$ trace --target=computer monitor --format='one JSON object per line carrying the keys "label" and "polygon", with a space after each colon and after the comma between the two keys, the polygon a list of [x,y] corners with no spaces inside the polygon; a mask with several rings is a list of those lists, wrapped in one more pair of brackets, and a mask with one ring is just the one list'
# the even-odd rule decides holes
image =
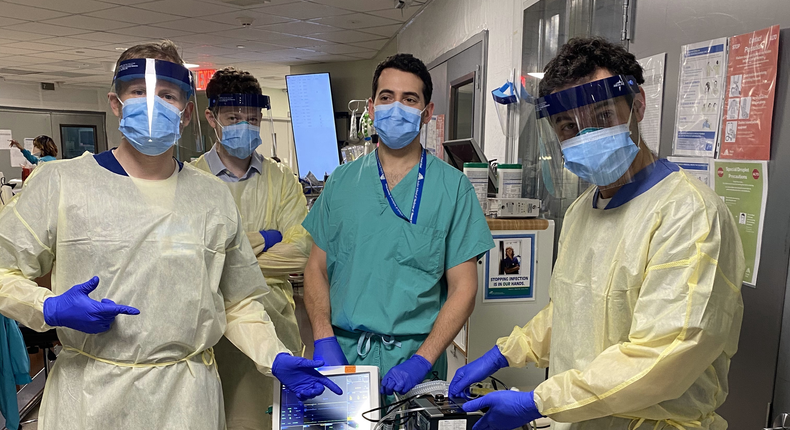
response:
{"label": "computer monitor", "polygon": [[[372,430],[376,424],[362,417],[363,413],[379,407],[379,375],[377,366],[340,366],[317,369],[323,374],[327,376],[343,390],[343,395],[338,395],[327,389],[318,397],[302,402],[275,379],[272,414],[273,421],[272,430]],[[379,416],[378,411],[364,415],[369,419],[378,420]]]}
{"label": "computer monitor", "polygon": [[288,75],[286,81],[299,177],[304,178],[310,171],[318,180],[323,180],[325,175],[331,174],[340,163],[340,153],[338,147],[335,118],[332,101],[332,94],[329,73],[316,73],[314,74]]}
{"label": "computer monitor", "polygon": [[[479,146],[473,138],[467,138],[463,139],[451,140],[443,142],[444,150],[448,163],[462,171],[464,163],[484,163],[488,164],[488,160]],[[492,194],[496,193],[496,189],[497,179],[489,163],[488,177],[489,175],[488,193]]]}

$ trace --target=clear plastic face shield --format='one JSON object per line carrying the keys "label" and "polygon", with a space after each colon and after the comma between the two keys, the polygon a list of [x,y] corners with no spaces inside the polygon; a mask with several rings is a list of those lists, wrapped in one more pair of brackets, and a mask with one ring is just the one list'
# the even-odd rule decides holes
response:
{"label": "clear plastic face shield", "polygon": [[635,114],[636,100],[642,96],[635,79],[629,76],[614,76],[560,91],[539,99],[536,106],[538,137],[540,149],[540,158],[544,181],[549,192],[556,196],[556,184],[562,184],[563,169],[567,169],[586,182],[597,185],[601,191],[630,183],[634,173],[630,168],[640,149],[639,116]]}
{"label": "clear plastic face shield", "polygon": [[269,96],[256,94],[223,94],[209,98],[209,109],[206,117],[210,117],[217,139],[231,156],[241,159],[245,159],[251,156],[253,152],[262,143],[261,132],[261,125],[265,120],[272,136],[272,155],[276,157],[276,146],[270,100]]}
{"label": "clear plastic face shield", "polygon": [[193,136],[199,135],[195,131],[187,128],[199,122],[192,116],[196,114],[194,80],[191,73],[182,65],[159,59],[132,59],[121,62],[117,68],[110,93],[110,103],[113,110],[120,119],[119,129],[128,143],[141,153],[151,156],[161,155],[178,143],[179,139],[186,134]]}

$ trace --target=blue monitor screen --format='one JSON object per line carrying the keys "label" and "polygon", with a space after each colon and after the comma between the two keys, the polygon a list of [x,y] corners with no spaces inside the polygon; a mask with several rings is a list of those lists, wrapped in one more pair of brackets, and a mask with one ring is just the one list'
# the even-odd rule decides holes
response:
{"label": "blue monitor screen", "polygon": [[343,390],[343,395],[337,395],[328,389],[316,398],[301,402],[289,391],[283,387],[281,392],[280,411],[280,429],[303,430],[307,429],[320,430],[362,430],[370,427],[370,423],[362,417],[362,413],[370,410],[370,373],[366,373],[333,375],[328,377]]}
{"label": "blue monitor screen", "polygon": [[336,130],[329,75],[327,72],[316,74],[294,75],[285,76],[289,100],[299,176],[305,178],[310,171],[318,180],[323,180],[325,174],[331,174],[339,164],[340,160],[337,143]]}

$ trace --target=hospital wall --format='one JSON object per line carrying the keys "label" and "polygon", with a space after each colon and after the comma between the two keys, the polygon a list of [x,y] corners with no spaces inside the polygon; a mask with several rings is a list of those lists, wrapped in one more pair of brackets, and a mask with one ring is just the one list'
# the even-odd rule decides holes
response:
{"label": "hospital wall", "polygon": [[[514,0],[435,0],[398,35],[398,52],[411,53],[428,64],[446,52],[458,46],[474,35],[484,30],[489,31],[487,72],[485,94],[489,94],[491,90],[502,85],[508,78],[515,64],[512,53],[512,38],[514,31],[514,20],[513,16]],[[485,103],[484,152],[489,159],[505,160],[505,138],[500,126],[492,97],[486,96]]]}
{"label": "hospital wall", "polygon": [[[774,415],[790,411],[790,305],[785,299],[787,288],[788,251],[787,238],[790,233],[790,204],[786,197],[790,179],[787,168],[790,164],[790,153],[787,139],[790,135],[790,94],[786,91],[790,78],[790,31],[784,30],[780,40],[780,58],[784,61],[779,67],[780,82],[777,86],[771,161],[768,168],[769,190],[761,261],[756,288],[742,287],[745,311],[738,353],[733,358],[730,374],[730,393],[727,401],[720,410],[733,429],[763,428],[771,401]],[[680,48],[684,44],[747,33],[777,24],[786,29],[790,26],[790,4],[785,0],[695,0],[650,0],[636,3],[634,27],[629,50],[640,58],[663,52],[667,53],[660,156],[671,155],[678,84]]]}
{"label": "hospital wall", "polygon": [[335,112],[347,112],[349,100],[362,100],[371,97],[372,76],[378,63],[390,55],[396,53],[396,44],[394,40],[383,47],[374,58],[367,60],[299,65],[291,66],[290,74],[330,73],[330,82],[332,89],[333,108]]}

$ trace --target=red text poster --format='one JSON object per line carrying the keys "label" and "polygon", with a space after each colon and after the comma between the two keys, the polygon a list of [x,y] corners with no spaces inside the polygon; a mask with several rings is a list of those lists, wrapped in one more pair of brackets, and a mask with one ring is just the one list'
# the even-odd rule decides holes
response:
{"label": "red text poster", "polygon": [[762,30],[732,37],[730,41],[727,81],[723,88],[725,96],[719,159],[770,160],[770,147],[778,56],[779,25]]}

